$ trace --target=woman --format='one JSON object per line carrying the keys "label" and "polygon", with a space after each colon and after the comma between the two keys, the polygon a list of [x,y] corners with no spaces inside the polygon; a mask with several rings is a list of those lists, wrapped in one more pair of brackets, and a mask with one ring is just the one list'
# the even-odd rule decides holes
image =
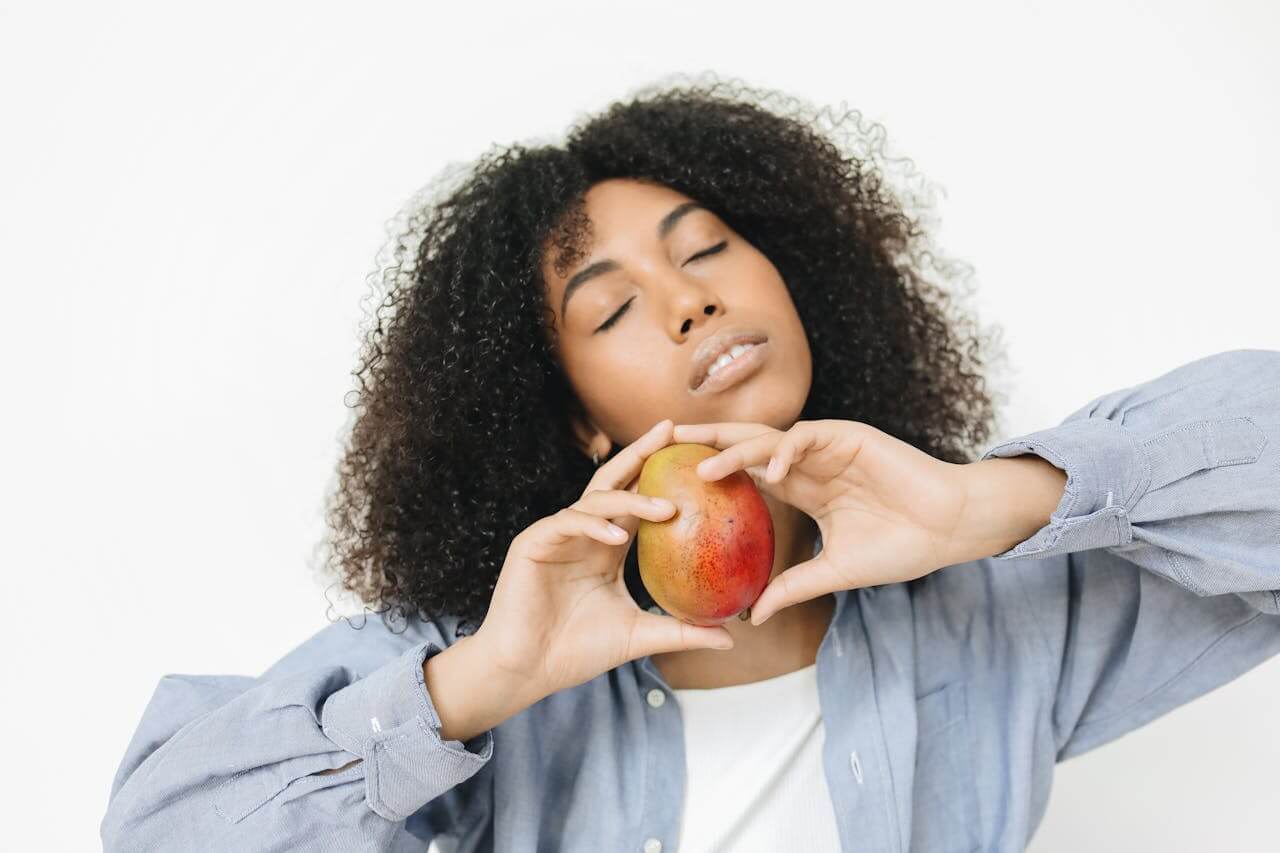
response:
{"label": "woman", "polygon": [[[108,850],[192,849],[457,850],[1022,850],[1044,813],[1055,762],[1104,743],[1227,681],[1280,650],[1280,487],[1280,352],[1241,349],[1196,360],[1134,387],[1106,391],[1058,425],[978,451],[991,435],[994,409],[982,375],[990,341],[931,278],[951,278],[907,204],[884,186],[881,152],[788,98],[720,83],[652,88],[574,126],[562,144],[499,150],[411,208],[362,357],[356,419],[331,505],[333,570],[379,614],[362,627],[336,622],[259,676],[162,678],[119,769],[101,831]],[[661,612],[638,580],[631,541],[641,519],[667,520],[677,508],[639,496],[635,482],[646,457],[674,442],[701,442],[723,450],[698,468],[709,481],[745,469],[764,493],[777,534],[770,584],[742,619],[695,627]]]}

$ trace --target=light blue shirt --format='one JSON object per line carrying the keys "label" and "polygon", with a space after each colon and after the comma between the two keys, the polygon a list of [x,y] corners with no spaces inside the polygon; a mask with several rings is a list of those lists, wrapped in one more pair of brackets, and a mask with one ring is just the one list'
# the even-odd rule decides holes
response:
{"label": "light blue shirt", "polygon": [[[1104,744],[1246,672],[1280,650],[1280,351],[1236,350],[1198,359],[1142,384],[1101,395],[1056,426],[995,445],[982,458],[1035,453],[1068,473],[1067,489],[1047,525],[1006,553],[944,568],[914,582],[840,592],[815,664],[826,735],[823,764],[844,851],[1023,851],[1045,812],[1055,763]],[[458,619],[392,625],[373,617],[358,631],[343,621],[323,629],[259,677],[170,675],[160,679],[115,778],[101,833],[107,851],[198,850],[425,851],[433,837],[444,850],[677,852],[686,760],[679,704],[648,656],[545,699],[468,742],[442,741],[421,664],[458,639]],[[339,774],[313,775],[361,759]]]}

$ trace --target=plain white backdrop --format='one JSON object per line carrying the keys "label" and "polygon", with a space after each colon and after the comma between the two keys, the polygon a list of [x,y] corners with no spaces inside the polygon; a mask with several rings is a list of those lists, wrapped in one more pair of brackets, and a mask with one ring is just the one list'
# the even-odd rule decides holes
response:
{"label": "plain white backdrop", "polygon": [[[1280,7],[1268,2],[887,3],[650,3],[637,4],[273,4],[7,3],[0,7],[0,258],[4,460],[0,512],[8,614],[3,622],[7,848],[93,850],[115,767],[157,680],[166,672],[256,674],[327,622],[324,584],[313,575],[324,498],[338,457],[366,292],[387,221],[416,189],[451,162],[470,160],[492,145],[555,136],[572,120],[666,73],[709,71],[837,107],[842,102],[885,127],[890,147],[943,189],[935,235],[942,250],[973,265],[981,318],[1001,324],[1011,367],[1005,434],[1049,427],[1090,399],[1214,352],[1241,347],[1279,348],[1280,144]],[[1275,661],[1101,749],[1060,765],[1048,814],[1030,848],[1037,853],[1142,850],[1274,851],[1280,796],[1280,661]]]}

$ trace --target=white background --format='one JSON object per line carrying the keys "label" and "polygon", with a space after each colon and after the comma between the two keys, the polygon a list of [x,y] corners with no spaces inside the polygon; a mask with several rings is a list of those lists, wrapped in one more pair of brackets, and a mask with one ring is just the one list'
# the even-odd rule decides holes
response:
{"label": "white background", "polygon": [[[325,624],[326,596],[312,572],[324,497],[338,453],[366,286],[388,220],[412,192],[451,161],[470,160],[492,144],[555,136],[573,119],[665,73],[709,70],[834,106],[842,101],[887,128],[890,146],[943,188],[941,248],[973,264],[982,319],[1003,325],[1011,367],[1007,435],[1050,426],[1091,398],[1225,348],[1277,348],[1280,110],[1280,16],[1274,3],[1008,3],[682,4],[654,0],[625,9],[598,3],[344,5],[8,3],[0,11],[0,215],[3,372],[3,565],[10,605],[3,623],[7,844],[14,849],[93,849],[114,769],[158,677],[169,672],[255,674]],[[1031,850],[1275,850],[1280,758],[1280,663],[1272,662],[1103,749],[1061,765],[1050,808]]]}

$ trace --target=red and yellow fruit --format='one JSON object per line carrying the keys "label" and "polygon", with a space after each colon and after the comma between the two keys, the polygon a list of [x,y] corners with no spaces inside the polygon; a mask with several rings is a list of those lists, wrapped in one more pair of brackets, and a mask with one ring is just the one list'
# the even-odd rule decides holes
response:
{"label": "red and yellow fruit", "polygon": [[696,626],[719,625],[752,605],[767,584],[774,560],[774,533],[771,515],[763,497],[748,473],[739,470],[717,481],[702,480],[695,469],[699,462],[720,452],[707,445],[684,443],[667,446],[649,456],[642,469],[637,487],[640,494],[669,499],[677,510],[667,521],[655,522],[641,519],[637,532],[637,558],[643,584],[656,603],[673,616]]}

